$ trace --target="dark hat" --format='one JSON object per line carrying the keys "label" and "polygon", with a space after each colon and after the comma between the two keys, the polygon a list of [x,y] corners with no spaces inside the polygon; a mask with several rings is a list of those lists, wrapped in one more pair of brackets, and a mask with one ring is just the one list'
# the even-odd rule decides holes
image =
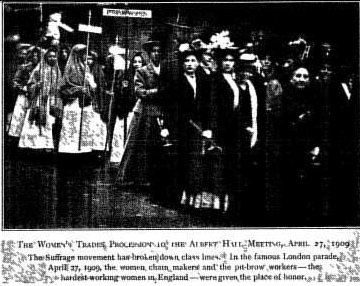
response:
{"label": "dark hat", "polygon": [[236,59],[238,59],[239,49],[238,47],[228,47],[224,49],[217,48],[219,49],[215,49],[215,54],[217,58],[217,59],[221,60],[222,59],[227,55],[231,55]]}
{"label": "dark hat", "polygon": [[70,51],[71,50],[69,46],[63,43],[59,43],[61,44],[58,46],[59,51],[63,50],[67,50],[69,53]]}
{"label": "dark hat", "polygon": [[191,46],[196,50],[205,50],[207,49],[207,45],[201,40],[203,39],[201,39],[197,37],[198,38],[193,39],[191,42]]}
{"label": "dark hat", "polygon": [[36,46],[30,46],[27,50],[27,56],[30,57],[36,53],[38,53],[40,56],[40,54],[42,50],[40,47]]}
{"label": "dark hat", "polygon": [[247,42],[242,48],[239,52],[239,58],[240,62],[245,64],[247,63],[251,64],[255,62],[257,58],[255,53],[254,52],[254,44],[250,42]]}
{"label": "dark hat", "polygon": [[319,57],[322,63],[326,63],[333,64],[335,59],[335,56],[333,47],[330,43],[326,42],[322,42],[321,45],[320,53]]}
{"label": "dark hat", "polygon": [[194,55],[199,61],[202,53],[202,51],[201,50],[197,50],[193,48],[193,46],[187,43],[183,43],[185,44],[180,45],[179,49],[179,53],[178,54],[181,61],[185,60],[186,57],[190,55]]}
{"label": "dark hat", "polygon": [[59,53],[57,52],[59,52],[59,48],[60,47],[56,46],[53,45],[49,47],[46,51],[46,53],[53,52]]}
{"label": "dark hat", "polygon": [[158,46],[162,49],[163,48],[160,41],[156,40],[151,40],[147,42],[145,42],[142,46],[143,50],[147,51],[145,52],[150,52],[151,50],[154,46]]}

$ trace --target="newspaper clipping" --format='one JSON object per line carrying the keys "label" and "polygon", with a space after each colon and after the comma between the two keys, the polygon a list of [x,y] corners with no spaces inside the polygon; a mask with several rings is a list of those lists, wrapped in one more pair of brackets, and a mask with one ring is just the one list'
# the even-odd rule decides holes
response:
{"label": "newspaper clipping", "polygon": [[244,2],[17,2],[3,1],[1,9],[2,44],[1,55],[2,92],[1,157],[1,285],[113,285],[119,283],[134,285],[198,285],[203,282],[209,285],[317,285],[326,283],[347,285],[360,282],[360,208],[359,31],[360,24],[359,3],[353,1],[331,2],[248,1]]}

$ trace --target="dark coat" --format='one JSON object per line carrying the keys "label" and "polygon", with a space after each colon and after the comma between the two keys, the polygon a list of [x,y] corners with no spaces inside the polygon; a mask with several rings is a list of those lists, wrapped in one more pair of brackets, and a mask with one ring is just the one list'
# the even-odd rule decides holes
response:
{"label": "dark coat", "polygon": [[212,86],[212,96],[216,110],[216,123],[213,123],[215,131],[215,136],[220,145],[224,146],[226,148],[231,148],[233,152],[237,149],[236,145],[244,143],[243,145],[249,145],[249,137],[245,129],[252,126],[251,110],[250,95],[246,84],[246,90],[242,90],[239,86],[239,104],[237,108],[234,108],[234,95],[233,91],[221,73],[217,73],[214,79]]}
{"label": "dark coat", "polygon": [[196,95],[194,98],[194,92],[185,75],[180,75],[177,81],[173,80],[171,84],[168,84],[169,89],[166,93],[170,99],[166,111],[166,117],[165,121],[170,133],[171,138],[175,140],[177,149],[179,186],[181,190],[184,189],[189,193],[196,193],[205,190],[203,183],[203,169],[201,153],[202,151],[202,138],[200,132],[188,122],[191,120],[199,126],[203,130],[211,129],[211,118],[213,115],[213,107],[210,95],[210,81],[200,73],[196,71]]}
{"label": "dark coat", "polygon": [[224,172],[223,176],[225,180],[225,187],[232,193],[237,193],[244,190],[245,172],[249,165],[250,143],[251,138],[249,132],[245,129],[252,126],[251,105],[251,99],[248,84],[242,83],[242,86],[246,86],[245,91],[238,83],[239,89],[239,103],[237,107],[234,107],[234,92],[221,73],[216,73],[212,86],[212,97],[215,103],[216,109],[215,135],[215,140],[223,149]]}
{"label": "dark coat", "polygon": [[196,75],[196,96],[195,98],[193,89],[184,75],[180,76],[177,82],[173,82],[169,85],[171,90],[167,92],[168,96],[171,97],[172,102],[169,106],[167,122],[171,125],[170,129],[174,130],[180,138],[185,138],[189,135],[187,132],[195,129],[189,124],[189,120],[191,120],[201,127],[204,130],[211,129],[211,119],[214,110],[212,104],[210,92],[210,82],[208,78],[197,72]]}
{"label": "dark coat", "polygon": [[321,108],[318,97],[314,89],[310,87],[303,90],[298,90],[290,85],[284,87],[284,91],[281,106],[282,110],[281,115],[281,129],[282,153],[288,166],[292,165],[296,168],[301,168],[308,164],[310,156],[310,151],[315,147],[321,145]]}

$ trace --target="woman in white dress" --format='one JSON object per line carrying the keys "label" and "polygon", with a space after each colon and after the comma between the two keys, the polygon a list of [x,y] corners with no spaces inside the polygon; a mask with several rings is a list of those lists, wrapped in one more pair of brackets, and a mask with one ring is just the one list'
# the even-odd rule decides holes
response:
{"label": "woman in white dress", "polygon": [[19,66],[15,74],[13,81],[13,86],[15,93],[17,96],[15,106],[10,120],[8,134],[13,138],[18,138],[16,141],[16,146],[17,146],[25,120],[26,113],[28,106],[28,101],[27,94],[28,96],[27,84],[29,79],[32,72],[39,62],[41,56],[39,48],[35,47],[30,47],[27,53],[27,62],[25,62]]}
{"label": "woman in white dress", "polygon": [[52,150],[54,149],[54,144],[52,130],[53,125],[55,121],[55,115],[52,111],[57,110],[61,110],[61,100],[58,93],[58,89],[60,85],[61,77],[61,73],[57,63],[57,52],[56,48],[50,48],[45,53],[42,60],[33,71],[28,82],[28,86],[29,94],[28,98],[29,102],[29,108],[26,113],[25,119],[20,138],[19,145],[20,148],[27,148],[41,150],[41,149]]}
{"label": "woman in white dress", "polygon": [[[93,76],[97,86],[93,94],[92,104],[94,113],[92,128],[93,128],[93,144],[92,148],[94,153],[96,153],[97,157],[101,158],[105,149],[107,130],[108,112],[109,100],[106,96],[106,80],[105,75],[103,71],[103,67],[98,63],[98,54],[94,51],[90,51],[88,58],[88,62],[90,69],[90,71]],[[109,149],[107,146],[107,150]]]}
{"label": "woman in white dress", "polygon": [[59,153],[68,153],[72,154],[87,153],[93,151],[93,130],[94,114],[92,102],[95,93],[98,86],[89,67],[92,61],[92,55],[87,55],[88,63],[85,65],[86,51],[86,46],[82,44],[77,44],[72,48],[64,73],[62,83],[60,87],[60,92],[64,105],[62,128],[60,136],[59,149]]}
{"label": "woman in white dress", "polygon": [[101,142],[105,142],[106,133],[102,134],[97,134],[99,125],[102,121],[105,101],[103,97],[102,86],[105,83],[101,74],[97,74],[94,64],[94,54],[91,52],[86,56],[86,46],[82,44],[77,44],[72,49],[64,71],[62,83],[60,87],[60,93],[64,104],[62,126],[60,137],[58,163],[57,216],[57,226],[64,227],[72,226],[76,227],[89,225],[88,217],[83,214],[90,214],[92,190],[96,180],[96,171],[99,166],[96,152],[92,152],[101,147]]}
{"label": "woman in white dress", "polygon": [[57,49],[51,48],[44,53],[42,60],[33,71],[27,84],[28,94],[27,98],[29,106],[26,110],[24,124],[21,133],[19,143],[19,159],[16,163],[13,176],[20,179],[22,184],[17,184],[13,193],[15,205],[17,209],[18,225],[19,228],[39,228],[48,227],[53,224],[52,205],[55,200],[55,187],[54,180],[56,177],[56,171],[54,163],[55,155],[54,157],[53,124],[55,121],[55,110],[61,110],[61,101],[57,92],[61,79],[61,74],[57,64]]}

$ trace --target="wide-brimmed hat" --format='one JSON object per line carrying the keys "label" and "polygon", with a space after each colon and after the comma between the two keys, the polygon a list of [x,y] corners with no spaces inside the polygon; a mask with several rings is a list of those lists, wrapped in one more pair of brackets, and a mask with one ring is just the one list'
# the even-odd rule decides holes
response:
{"label": "wide-brimmed hat", "polygon": [[159,48],[163,49],[161,42],[158,40],[151,40],[146,42],[142,45],[142,49],[146,51],[146,52],[150,52],[153,47],[156,46],[161,47]]}
{"label": "wide-brimmed hat", "polygon": [[202,51],[203,50],[198,49],[194,49],[194,48],[191,44],[185,43],[183,44],[181,44],[178,51],[179,52],[178,54],[181,61],[185,60],[186,57],[190,55],[194,55],[199,61],[201,59]]}
{"label": "wide-brimmed hat", "polygon": [[254,63],[257,59],[256,55],[252,53],[250,53],[244,52],[246,53],[241,53],[239,57],[239,60],[245,63]]}
{"label": "wide-brimmed hat", "polygon": [[235,58],[233,59],[238,59],[239,51],[239,47],[237,47],[231,46],[233,47],[228,47],[224,49],[220,49],[220,48],[214,50],[216,57],[219,60],[223,59],[224,57],[228,55],[231,55]]}
{"label": "wide-brimmed hat", "polygon": [[18,52],[20,50],[26,49],[26,50],[30,48],[31,46],[31,44],[25,43],[19,43],[16,48],[17,48]]}

